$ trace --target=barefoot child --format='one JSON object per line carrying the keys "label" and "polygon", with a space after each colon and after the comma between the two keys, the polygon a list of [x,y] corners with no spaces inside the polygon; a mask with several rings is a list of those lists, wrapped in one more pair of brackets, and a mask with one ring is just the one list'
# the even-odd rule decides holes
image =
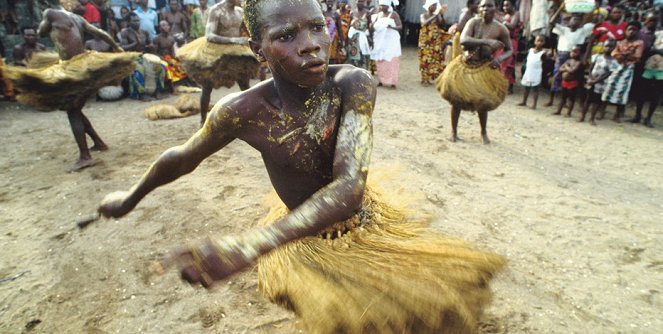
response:
{"label": "barefoot child", "polygon": [[205,159],[237,139],[245,142],[260,152],[273,185],[282,203],[270,216],[272,223],[234,236],[213,237],[179,252],[165,264],[178,263],[183,279],[208,288],[257,262],[260,292],[272,301],[295,312],[309,333],[361,333],[368,329],[382,333],[467,333],[475,331],[479,313],[489,297],[488,281],[505,264],[499,256],[478,251],[464,243],[420,228],[401,212],[388,205],[366,185],[372,145],[372,115],[376,94],[376,83],[367,71],[348,65],[328,65],[330,40],[321,8],[316,0],[247,0],[244,18],[251,35],[250,45],[259,60],[267,63],[274,76],[244,91],[226,96],[214,106],[202,128],[183,145],[169,149],[153,164],[138,183],[128,191],[109,194],[98,209],[104,216],[121,217],[133,209],[143,197],[156,188],[191,172]]}
{"label": "barefoot child", "polygon": [[539,35],[535,38],[534,47],[529,50],[526,62],[526,68],[521,80],[521,84],[525,88],[523,100],[518,106],[526,106],[528,97],[531,91],[533,90],[533,102],[532,109],[536,109],[539,91],[539,86],[542,80],[542,64],[546,57],[546,50],[542,49],[545,43],[545,36]]}
{"label": "barefoot child", "polygon": [[642,27],[639,21],[632,21],[627,26],[624,40],[618,41],[615,48],[612,53],[620,67],[617,70],[612,72],[606,81],[606,86],[602,95],[602,111],[608,103],[617,105],[617,110],[613,118],[614,122],[621,122],[621,118],[624,114],[633,78],[635,65],[641,59],[644,49],[644,42],[638,38],[638,33]]}
{"label": "barefoot child", "polygon": [[602,105],[601,100],[601,96],[605,88],[605,81],[613,71],[614,71],[619,67],[612,54],[613,51],[617,42],[613,39],[608,39],[603,42],[603,54],[593,56],[592,66],[590,70],[590,74],[586,84],[587,94],[579,122],[583,122],[590,107],[593,106],[589,121],[590,125],[595,125],[595,117]]}
{"label": "barefoot child", "polygon": [[581,47],[578,45],[572,48],[569,59],[560,67],[559,72],[562,78],[561,86],[562,88],[562,97],[557,110],[553,115],[560,115],[562,110],[566,105],[568,100],[570,100],[566,117],[570,117],[575,104],[576,97],[584,71],[580,57],[581,51]]}

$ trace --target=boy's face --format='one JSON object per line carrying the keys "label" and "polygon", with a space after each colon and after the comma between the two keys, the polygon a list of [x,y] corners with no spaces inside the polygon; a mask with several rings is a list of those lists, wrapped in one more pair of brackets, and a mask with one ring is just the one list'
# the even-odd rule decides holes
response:
{"label": "boy's face", "polygon": [[609,17],[609,19],[614,22],[620,21],[623,15],[623,11],[619,8],[615,8],[610,12]]}
{"label": "boy's face", "polygon": [[638,29],[636,26],[630,25],[626,28],[625,36],[627,39],[631,39],[638,35]]}
{"label": "boy's face", "polygon": [[581,51],[579,47],[575,46],[577,47],[573,47],[572,51],[571,49],[570,57],[573,59],[579,59]]}
{"label": "boy's face", "polygon": [[541,36],[537,36],[534,43],[536,48],[539,49],[543,48],[545,41],[543,37]]}
{"label": "boy's face", "polygon": [[314,0],[306,0],[282,1],[272,0],[264,3],[261,7],[258,19],[261,21],[262,31],[262,39],[258,41],[252,41],[251,46],[254,52],[268,62],[274,76],[296,84],[301,87],[313,87],[322,83],[325,78],[329,59],[330,37],[327,31],[324,16],[318,3]]}
{"label": "boy's face", "polygon": [[170,31],[170,26],[168,22],[164,20],[161,20],[159,24],[160,31],[164,33],[169,33]]}
{"label": "boy's face", "polygon": [[130,20],[130,27],[135,30],[139,30],[140,26],[140,18],[137,16],[132,16]]}
{"label": "boy's face", "polygon": [[577,28],[580,27],[581,21],[579,17],[574,15],[574,16],[571,17],[569,22],[569,26],[573,28]]}
{"label": "boy's face", "polygon": [[615,40],[611,39],[608,39],[604,45],[604,53],[607,54],[611,54],[614,49],[616,45],[616,44]]}

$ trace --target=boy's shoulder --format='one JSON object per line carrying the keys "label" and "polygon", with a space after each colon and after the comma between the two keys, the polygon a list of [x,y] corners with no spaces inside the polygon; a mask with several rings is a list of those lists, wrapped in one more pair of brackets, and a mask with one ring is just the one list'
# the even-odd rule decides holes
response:
{"label": "boy's shoulder", "polygon": [[375,81],[372,76],[367,70],[356,67],[351,65],[343,64],[337,65],[329,65],[328,72],[331,78],[334,85],[342,87],[349,87],[349,85],[354,85],[358,84],[362,85],[374,83],[375,85]]}

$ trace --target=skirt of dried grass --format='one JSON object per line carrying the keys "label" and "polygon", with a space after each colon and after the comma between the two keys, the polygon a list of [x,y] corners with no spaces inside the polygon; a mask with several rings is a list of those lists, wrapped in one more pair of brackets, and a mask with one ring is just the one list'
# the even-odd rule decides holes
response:
{"label": "skirt of dried grass", "polygon": [[42,68],[57,64],[60,60],[59,55],[54,52],[50,52],[44,51],[42,52],[38,52],[34,53],[30,59],[25,62],[26,67],[31,68]]}
{"label": "skirt of dried grass", "polygon": [[87,98],[95,94],[100,87],[118,84],[122,79],[128,76],[134,71],[135,65],[134,59],[140,54],[135,52],[109,53],[103,53],[90,51],[80,54],[68,60],[59,62],[48,67],[28,68],[11,66],[4,69],[4,75],[13,82],[15,89],[18,93],[17,100],[21,102],[35,107],[42,111],[65,110],[81,106]]}
{"label": "skirt of dried grass", "polygon": [[452,60],[442,73],[436,80],[436,87],[443,98],[453,105],[468,111],[490,111],[496,109],[504,100],[506,96],[508,87],[508,82],[500,70],[491,68],[490,62],[475,66],[466,63],[463,56],[459,56]]}
{"label": "skirt of dried grass", "polygon": [[480,65],[472,65],[467,63],[464,58],[460,42],[460,33],[456,33],[453,40],[452,47],[452,59],[439,77],[435,80],[436,87],[443,98],[453,105],[467,111],[490,111],[496,109],[504,100],[506,96],[508,88],[508,82],[499,69],[492,69],[489,61]]}
{"label": "skirt of dried grass", "polygon": [[[367,189],[362,210],[352,218],[335,226],[319,236],[303,238],[276,249],[258,261],[259,290],[271,301],[296,313],[307,332],[319,334],[338,333],[474,333],[483,307],[491,298],[488,282],[506,263],[500,256],[478,250],[465,242],[427,229],[428,219],[411,219],[404,211],[384,202],[380,194]],[[265,221],[272,223],[288,211],[282,204],[273,208]]]}
{"label": "skirt of dried grass", "polygon": [[232,87],[237,80],[249,77],[250,78],[256,77],[259,67],[259,63],[249,47],[245,45],[212,43],[207,41],[206,37],[201,37],[183,46],[177,52],[177,56],[188,76],[201,86],[211,87],[217,89],[223,86],[228,88]]}
{"label": "skirt of dried grass", "polygon": [[174,105],[164,104],[159,104],[153,105],[144,110],[143,115],[146,118],[150,120],[160,120],[186,117],[200,113],[200,109],[199,102],[193,97],[189,95],[182,95]]}

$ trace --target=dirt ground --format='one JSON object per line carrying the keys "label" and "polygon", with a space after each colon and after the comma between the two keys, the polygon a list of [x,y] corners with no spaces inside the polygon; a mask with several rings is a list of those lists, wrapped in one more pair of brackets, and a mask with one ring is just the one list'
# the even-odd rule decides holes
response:
{"label": "dirt ground", "polygon": [[[492,145],[481,145],[477,115],[463,112],[459,126],[460,143],[449,143],[449,107],[432,87],[420,87],[415,49],[406,49],[402,58],[401,83],[396,90],[380,87],[374,117],[375,141],[372,166],[400,166],[402,180],[393,182],[408,191],[424,193],[419,208],[435,215],[433,227],[505,256],[510,264],[493,282],[494,299],[481,322],[479,333],[663,333],[663,236],[661,225],[663,218],[663,110],[656,115],[657,128],[603,120],[596,127],[552,114],[552,108],[529,109],[518,107],[519,91],[489,116],[488,127]],[[111,103],[90,101],[84,111],[111,149],[94,155],[101,163],[78,173],[67,173],[78,153],[64,112],[41,113],[14,103],[1,103],[0,190],[0,333],[297,333],[294,316],[270,304],[258,294],[255,270],[242,273],[210,292],[183,284],[174,271],[162,276],[149,276],[150,263],[177,246],[210,234],[236,234],[257,222],[267,211],[262,201],[271,188],[259,154],[239,140],[207,160],[195,172],[153,192],[123,219],[98,221],[83,232],[76,229],[73,221],[93,212],[106,193],[131,187],[161,151],[184,142],[198,127],[198,117],[154,122],[141,118],[145,103],[127,100]],[[236,88],[215,90],[213,97],[218,99]]]}

